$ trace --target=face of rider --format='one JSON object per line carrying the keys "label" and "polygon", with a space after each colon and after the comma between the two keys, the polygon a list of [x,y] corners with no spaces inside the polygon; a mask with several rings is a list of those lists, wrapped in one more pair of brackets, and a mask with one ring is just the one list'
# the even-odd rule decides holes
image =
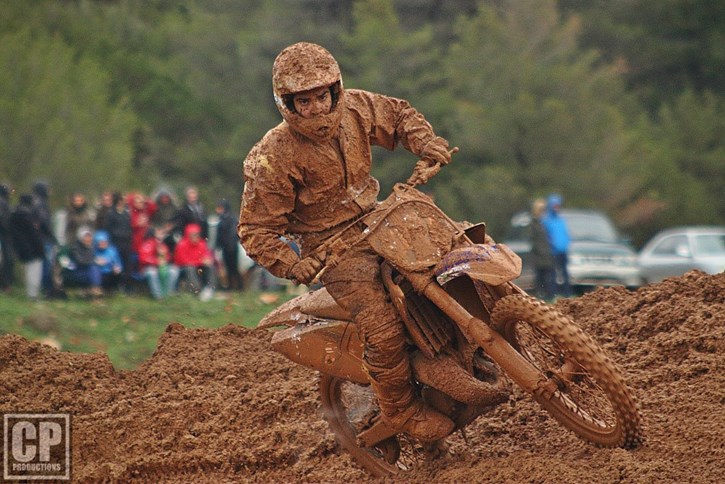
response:
{"label": "face of rider", "polygon": [[329,87],[325,86],[295,94],[293,100],[296,112],[305,119],[313,118],[322,114],[326,114],[330,113],[332,106],[332,98]]}

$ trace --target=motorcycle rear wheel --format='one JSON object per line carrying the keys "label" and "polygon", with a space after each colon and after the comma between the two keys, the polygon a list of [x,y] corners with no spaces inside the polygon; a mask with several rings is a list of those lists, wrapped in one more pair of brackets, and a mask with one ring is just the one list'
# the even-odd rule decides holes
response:
{"label": "motorcycle rear wheel", "polygon": [[373,448],[361,447],[357,441],[357,434],[369,427],[380,412],[373,390],[370,386],[358,384],[342,378],[321,373],[319,387],[323,415],[335,436],[337,443],[352,456],[355,461],[373,476],[384,477],[414,470],[420,463],[437,450],[434,445],[430,448],[425,448],[419,443],[403,434],[391,437]]}
{"label": "motorcycle rear wheel", "polygon": [[539,370],[541,378],[547,379],[547,389],[533,394],[534,399],[558,421],[581,438],[601,447],[635,448],[643,439],[642,424],[636,402],[619,369],[598,344],[570,319],[544,302],[527,296],[513,295],[502,298],[496,302],[491,318],[493,328],[507,340],[515,350]]}

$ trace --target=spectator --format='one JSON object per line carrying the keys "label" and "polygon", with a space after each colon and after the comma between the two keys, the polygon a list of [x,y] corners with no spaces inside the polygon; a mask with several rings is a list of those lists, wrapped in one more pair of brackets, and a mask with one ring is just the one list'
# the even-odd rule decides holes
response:
{"label": "spectator", "polygon": [[95,220],[94,214],[87,202],[86,196],[83,193],[77,192],[72,194],[69,200],[66,217],[64,234],[65,244],[70,245],[75,239],[76,235],[81,227],[93,227]]}
{"label": "spectator", "polygon": [[188,186],[185,191],[185,200],[184,205],[180,208],[177,220],[177,230],[181,233],[185,233],[186,227],[190,224],[196,224],[200,226],[203,239],[208,239],[208,232],[207,215],[201,203],[199,202],[198,189],[193,186]]}
{"label": "spectator", "polygon": [[123,269],[122,261],[116,247],[111,244],[108,233],[104,230],[97,230],[94,235],[94,247],[95,263],[100,269],[103,289],[116,290],[120,285]]}
{"label": "spectator", "polygon": [[547,204],[547,213],[543,220],[543,224],[546,229],[552,251],[554,266],[556,286],[556,294],[566,297],[571,297],[571,289],[568,271],[568,254],[570,242],[570,236],[565,220],[561,217],[559,212],[563,201],[561,196],[557,194],[552,194],[548,197]]}
{"label": "spectator", "polygon": [[165,231],[159,227],[153,227],[141,245],[139,253],[139,262],[140,270],[144,275],[148,283],[151,294],[154,299],[161,299],[175,293],[179,275],[179,268],[172,263],[171,251],[164,242],[167,235]]}
{"label": "spectator", "polygon": [[9,291],[14,281],[14,262],[15,256],[12,248],[11,223],[12,209],[10,203],[11,188],[5,184],[0,184],[0,281],[0,290]]}
{"label": "spectator", "polygon": [[48,297],[55,297],[57,292],[53,280],[53,271],[56,249],[58,241],[54,235],[52,229],[51,213],[49,201],[50,191],[50,187],[48,183],[44,181],[38,181],[33,184],[32,190],[33,202],[33,216],[43,238],[44,249],[45,253],[42,268],[42,287]]}
{"label": "spectator", "polygon": [[70,245],[70,263],[64,275],[64,281],[67,285],[74,286],[79,286],[88,289],[91,296],[95,297],[99,297],[103,295],[101,269],[96,263],[95,252],[93,244],[94,238],[93,231],[88,227],[82,227],[78,230],[77,239]]}
{"label": "spectator", "polygon": [[140,192],[128,194],[128,203],[131,219],[132,237],[132,241],[131,245],[133,253],[138,254],[140,246],[144,239],[151,225],[151,219],[156,210],[156,205],[152,200],[148,199]]}
{"label": "spectator", "polygon": [[45,240],[46,235],[42,233],[34,215],[34,200],[31,194],[21,194],[19,203],[13,211],[10,218],[10,222],[13,228],[11,235],[15,251],[24,268],[26,288],[26,294],[33,302],[39,298],[42,280],[45,255]]}
{"label": "spectator", "polygon": [[238,236],[236,232],[237,218],[231,214],[229,200],[223,199],[218,202],[215,210],[218,217],[217,231],[216,235],[215,248],[220,251],[224,269],[227,276],[227,289],[242,289],[241,275],[239,271],[239,251],[240,245]]}
{"label": "spectator", "polygon": [[114,207],[113,197],[113,193],[109,191],[104,191],[101,196],[101,199],[96,208],[95,226],[96,230],[105,228],[106,220],[107,215],[113,211]]}
{"label": "spectator", "polygon": [[553,256],[546,229],[543,224],[543,219],[546,213],[546,200],[542,199],[536,199],[532,205],[532,216],[530,226],[531,256],[531,262],[534,268],[535,280],[535,290],[537,297],[549,301],[553,300],[555,292],[555,284],[554,263]]}
{"label": "spectator", "polygon": [[186,228],[183,238],[178,242],[174,254],[174,263],[180,268],[181,274],[188,283],[192,292],[197,293],[202,301],[208,301],[212,297],[216,282],[215,266],[213,256],[206,243],[201,236],[201,227],[197,224],[191,222]]}
{"label": "spectator", "polygon": [[123,271],[120,284],[122,289],[126,292],[130,291],[132,273],[135,269],[132,254],[132,240],[131,217],[124,198],[120,192],[113,193],[113,210],[107,214],[104,226],[106,231],[110,237],[110,242],[116,247],[122,262]]}
{"label": "spectator", "polygon": [[154,227],[161,228],[166,235],[164,242],[167,246],[169,250],[173,252],[176,242],[174,238],[175,226],[177,222],[178,210],[174,197],[168,190],[162,189],[155,196],[155,201],[157,209],[151,219],[151,223]]}

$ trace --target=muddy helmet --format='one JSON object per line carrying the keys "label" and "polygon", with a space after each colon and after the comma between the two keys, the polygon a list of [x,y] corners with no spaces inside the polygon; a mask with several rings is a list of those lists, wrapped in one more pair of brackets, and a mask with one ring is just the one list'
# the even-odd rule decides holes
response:
{"label": "muddy helmet", "polygon": [[[275,103],[283,118],[294,130],[307,137],[317,141],[328,140],[336,134],[343,111],[344,93],[339,65],[330,52],[317,44],[300,42],[283,49],[274,61],[272,76]],[[331,113],[307,119],[299,115],[294,108],[293,95],[325,86],[329,87],[332,99]]]}

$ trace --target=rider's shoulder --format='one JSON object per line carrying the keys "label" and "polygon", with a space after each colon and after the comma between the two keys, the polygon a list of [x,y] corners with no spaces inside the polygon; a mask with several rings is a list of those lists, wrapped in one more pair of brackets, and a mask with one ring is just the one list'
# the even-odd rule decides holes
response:
{"label": "rider's shoulder", "polygon": [[254,149],[259,152],[263,152],[269,154],[276,154],[283,155],[297,151],[297,145],[300,141],[288,124],[283,122],[268,131],[255,146]]}

